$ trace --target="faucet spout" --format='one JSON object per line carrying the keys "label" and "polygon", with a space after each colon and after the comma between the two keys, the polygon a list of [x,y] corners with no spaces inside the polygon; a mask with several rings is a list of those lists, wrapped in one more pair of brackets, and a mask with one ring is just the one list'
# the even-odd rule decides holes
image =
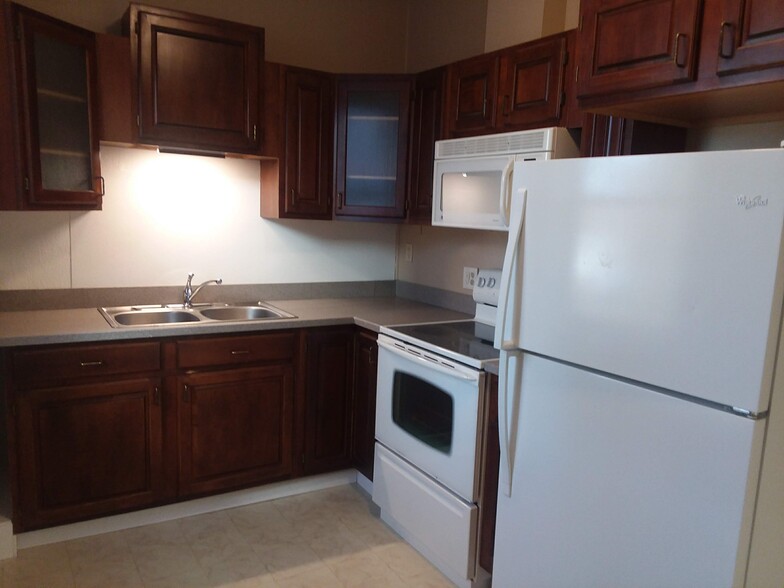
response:
{"label": "faucet spout", "polygon": [[220,278],[206,281],[193,288],[192,285],[192,280],[195,274],[189,273],[187,278],[185,287],[183,291],[183,307],[188,308],[192,308],[193,299],[204,286],[211,284],[222,285],[222,279]]}

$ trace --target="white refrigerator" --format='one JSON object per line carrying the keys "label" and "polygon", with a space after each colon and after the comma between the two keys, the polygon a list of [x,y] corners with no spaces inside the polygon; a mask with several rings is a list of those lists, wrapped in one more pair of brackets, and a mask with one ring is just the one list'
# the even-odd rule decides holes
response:
{"label": "white refrigerator", "polygon": [[[522,163],[516,168],[509,239],[505,256],[495,344],[500,349],[499,412],[501,458],[493,582],[495,588],[599,587],[714,588],[746,585],[754,527],[767,525],[764,549],[784,560],[784,449],[781,432],[784,416],[784,371],[774,383],[782,308],[782,228],[784,221],[784,149],[555,160]],[[762,586],[782,586],[781,564],[762,558]],[[776,444],[765,437],[774,415],[771,401],[779,413]],[[771,472],[762,497],[759,475]]]}

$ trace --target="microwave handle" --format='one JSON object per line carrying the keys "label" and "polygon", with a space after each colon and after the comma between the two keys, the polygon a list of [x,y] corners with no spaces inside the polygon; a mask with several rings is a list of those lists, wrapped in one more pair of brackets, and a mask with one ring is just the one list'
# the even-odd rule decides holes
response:
{"label": "microwave handle", "polygon": [[511,157],[504,169],[502,177],[500,195],[499,209],[503,226],[508,227],[510,222],[509,213],[511,190],[511,178],[513,171],[515,159]]}

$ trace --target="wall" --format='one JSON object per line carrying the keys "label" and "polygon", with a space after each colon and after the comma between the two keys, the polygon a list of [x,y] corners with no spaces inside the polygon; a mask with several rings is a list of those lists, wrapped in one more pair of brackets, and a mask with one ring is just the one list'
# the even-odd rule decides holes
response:
{"label": "wall", "polygon": [[687,135],[687,150],[694,151],[704,151],[738,149],[773,148],[780,147],[784,137],[784,121],[766,122],[724,125],[693,129]]}
{"label": "wall", "polygon": [[188,272],[195,272],[197,281],[220,277],[228,284],[266,284],[300,282],[394,280],[396,226],[379,224],[307,221],[271,221],[259,217],[259,166],[257,161],[160,154],[154,151],[104,147],[101,154],[107,189],[103,211],[34,213],[10,212],[0,213],[0,290],[182,285]]}
{"label": "wall", "polygon": [[407,61],[407,71],[413,73],[419,72],[483,53],[485,45],[485,28],[488,0],[433,0],[421,1],[413,0],[409,3]]}
{"label": "wall", "polygon": [[484,51],[487,52],[536,39],[577,27],[579,15],[579,0],[488,0]]}
{"label": "wall", "polygon": [[[400,227],[398,242],[398,254],[397,279],[469,295],[471,290],[462,289],[462,270],[464,266],[484,268],[501,268],[507,239],[506,232],[405,225]],[[413,253],[412,261],[408,262],[405,258],[405,248],[407,244],[412,245]]]}

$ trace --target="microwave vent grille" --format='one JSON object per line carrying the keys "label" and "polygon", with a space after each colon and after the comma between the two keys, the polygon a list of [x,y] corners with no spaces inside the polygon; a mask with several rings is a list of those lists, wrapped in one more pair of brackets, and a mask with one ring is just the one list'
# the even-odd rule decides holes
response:
{"label": "microwave vent grille", "polygon": [[445,140],[436,142],[436,150],[435,155],[436,159],[471,156],[494,155],[549,151],[549,129],[542,130],[517,132],[458,139]]}

